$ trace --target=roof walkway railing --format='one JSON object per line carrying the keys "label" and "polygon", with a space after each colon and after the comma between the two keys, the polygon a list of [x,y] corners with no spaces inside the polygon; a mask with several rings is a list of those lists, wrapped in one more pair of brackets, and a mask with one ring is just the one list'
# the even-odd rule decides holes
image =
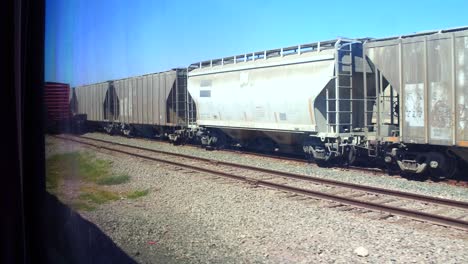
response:
{"label": "roof walkway railing", "polygon": [[310,52],[318,52],[329,49],[335,49],[335,44],[338,42],[352,42],[361,41],[360,39],[356,39],[338,38],[338,39],[305,44],[300,45],[262,51],[249,53],[233,56],[226,57],[222,58],[209,60],[191,64],[188,68],[191,69],[203,68],[233,64],[242,63],[252,61],[265,60],[271,58],[277,57],[281,57],[298,54],[302,54]]}

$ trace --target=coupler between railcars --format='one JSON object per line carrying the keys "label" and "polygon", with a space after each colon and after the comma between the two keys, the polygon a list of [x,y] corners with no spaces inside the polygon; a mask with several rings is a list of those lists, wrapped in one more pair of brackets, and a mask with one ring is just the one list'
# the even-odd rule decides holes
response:
{"label": "coupler between railcars", "polygon": [[103,124],[103,128],[109,135],[113,135],[118,133],[119,131],[120,133],[120,127],[118,123],[110,122]]}
{"label": "coupler between railcars", "polygon": [[170,142],[175,145],[182,145],[186,144],[190,142],[193,142],[196,137],[196,130],[192,129],[177,129],[171,133],[167,134],[167,136]]}
{"label": "coupler between railcars", "polygon": [[102,125],[102,127],[107,134],[112,135],[123,135],[127,137],[131,137],[135,135],[135,130],[133,126],[129,124],[124,123],[112,122],[107,122]]}

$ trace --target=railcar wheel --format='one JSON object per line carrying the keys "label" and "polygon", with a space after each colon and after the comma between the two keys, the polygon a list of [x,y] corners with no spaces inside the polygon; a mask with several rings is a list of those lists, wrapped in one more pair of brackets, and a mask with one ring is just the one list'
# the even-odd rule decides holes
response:
{"label": "railcar wheel", "polygon": [[325,168],[331,167],[329,166],[331,165],[329,161],[323,160],[315,160],[316,163],[318,167]]}
{"label": "railcar wheel", "polygon": [[131,126],[126,124],[122,124],[120,127],[120,131],[124,136],[129,137],[127,138],[133,137],[134,133],[134,128]]}
{"label": "railcar wheel", "polygon": [[[432,168],[430,170],[430,176],[432,180],[437,181],[453,178],[457,173],[458,172],[457,161],[455,157],[445,156],[444,155],[443,163],[441,167],[435,168],[436,169]],[[430,164],[430,166],[435,166],[435,164]]]}
{"label": "railcar wheel", "polygon": [[114,135],[114,129],[113,125],[109,124],[108,124],[104,126],[104,130],[108,133],[106,134],[113,135]]}
{"label": "railcar wheel", "polygon": [[225,146],[227,142],[226,136],[223,133],[213,132],[210,138],[210,141],[208,145],[210,147],[213,149],[223,149]]}

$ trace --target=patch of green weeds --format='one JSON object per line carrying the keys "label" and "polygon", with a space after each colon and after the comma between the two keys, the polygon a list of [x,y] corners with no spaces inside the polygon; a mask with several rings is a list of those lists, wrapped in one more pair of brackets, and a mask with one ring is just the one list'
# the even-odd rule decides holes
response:
{"label": "patch of green weeds", "polygon": [[149,189],[145,189],[147,190],[137,190],[127,193],[126,197],[129,199],[134,199],[145,196],[149,193]]}
{"label": "patch of green weeds", "polygon": [[101,178],[96,181],[97,184],[102,185],[116,185],[125,183],[129,181],[131,177],[125,174],[120,174],[122,175],[112,175],[104,177]]}
{"label": "patch of green weeds", "polygon": [[46,178],[47,190],[54,193],[61,181],[68,179],[78,179],[85,182],[91,182],[103,185],[114,185],[128,182],[130,178],[128,175],[115,175],[111,174],[111,162],[104,160],[96,159],[92,154],[88,153],[70,152],[71,153],[57,154],[47,159],[46,164],[47,177]]}
{"label": "patch of green weeds", "polygon": [[[91,211],[97,208],[97,206],[102,204],[120,199],[119,193],[106,189],[106,185],[116,185],[126,183],[130,181],[130,176],[126,174],[111,174],[111,168],[112,162],[98,159],[92,154],[88,152],[71,152],[52,156],[46,160],[46,183],[47,191],[59,197],[65,196],[64,190],[67,188],[61,188],[62,184],[67,181],[73,181],[73,184],[79,184],[77,189],[79,193],[67,198],[68,203],[73,209],[78,210]],[[122,194],[129,199],[135,199],[147,195],[150,190],[136,190]]]}
{"label": "patch of green weeds", "polygon": [[79,165],[80,154],[76,152],[70,152],[72,153],[58,154],[51,157],[46,160],[46,187],[49,192],[56,194],[57,192],[57,188],[62,181],[66,178],[73,178],[79,173],[78,169]]}
{"label": "patch of green weeds", "polygon": [[78,199],[97,204],[103,204],[112,201],[118,200],[119,196],[114,192],[109,191],[97,188],[87,187],[85,189],[84,187]]}

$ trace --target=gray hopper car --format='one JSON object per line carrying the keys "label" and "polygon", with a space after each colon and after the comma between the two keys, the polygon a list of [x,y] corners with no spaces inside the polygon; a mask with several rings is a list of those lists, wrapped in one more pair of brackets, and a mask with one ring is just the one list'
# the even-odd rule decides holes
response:
{"label": "gray hopper car", "polygon": [[191,98],[187,91],[186,76],[186,69],[174,69],[169,71],[111,81],[77,87],[73,91],[74,95],[72,101],[74,114],[86,115],[88,122],[88,126],[104,130],[110,134],[120,132],[128,136],[135,133],[152,137],[164,137],[176,130],[187,126],[191,115],[195,114],[195,107]]}
{"label": "gray hopper car", "polygon": [[364,44],[364,52],[368,60],[372,62],[373,74],[364,74],[364,78],[372,78],[376,84],[363,88],[368,91],[366,98],[366,121],[373,114],[375,122],[366,124],[368,131],[375,131],[365,137],[369,142],[376,141],[380,143],[373,146],[375,153],[381,148],[386,164],[396,164],[400,170],[416,173],[427,171],[436,176],[449,177],[455,173],[458,160],[468,161],[468,120],[467,116],[468,90],[468,27],[430,32],[392,38],[371,40]]}

